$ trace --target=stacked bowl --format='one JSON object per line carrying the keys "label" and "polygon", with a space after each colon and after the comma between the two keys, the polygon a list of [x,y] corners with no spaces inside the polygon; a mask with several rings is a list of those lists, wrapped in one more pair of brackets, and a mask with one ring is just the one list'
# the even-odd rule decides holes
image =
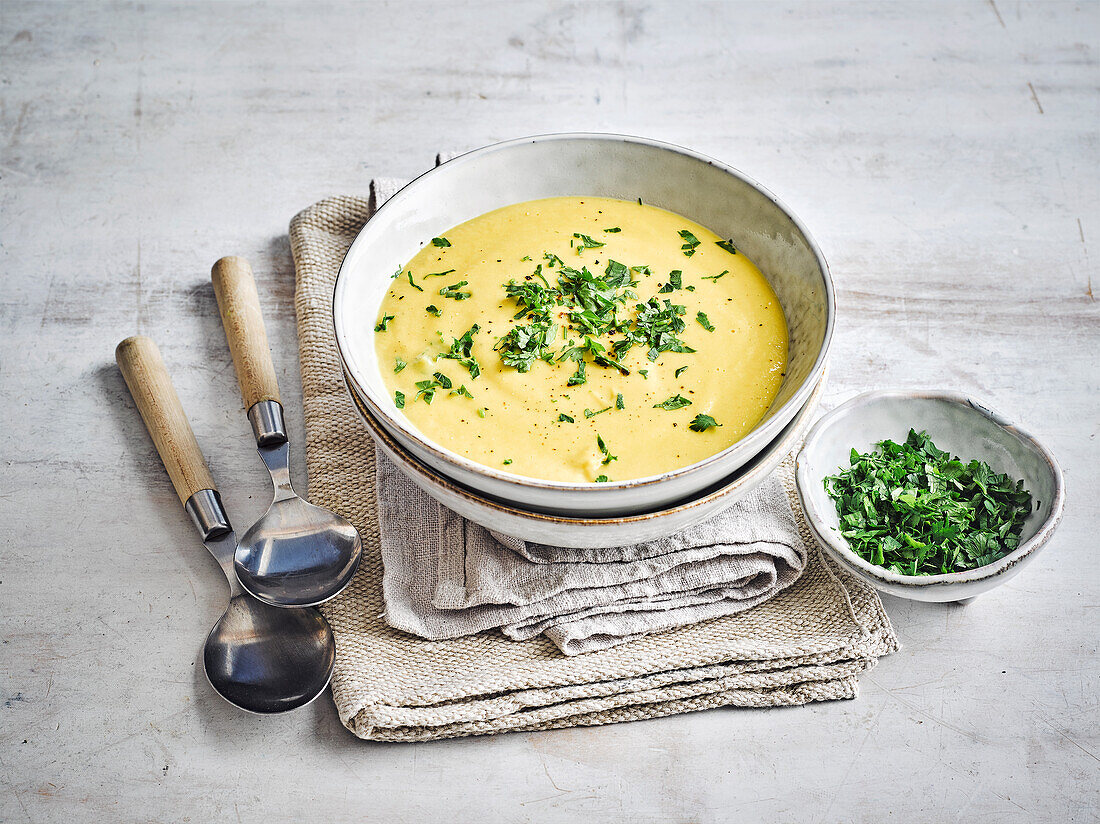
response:
{"label": "stacked bowl", "polygon": [[[729,166],[682,148],[642,138],[600,134],[561,134],[520,139],[483,148],[451,160],[417,178],[386,202],[365,225],[345,257],[336,284],[333,303],[335,335],[349,389],[378,447],[410,480],[442,504],[489,529],[529,541],[580,548],[617,546],[667,536],[728,508],[753,490],[802,440],[821,394],[835,311],[831,277],[819,248],[797,218],[769,191]],[[372,326],[396,270],[416,254],[425,239],[442,235],[452,227],[497,208],[529,200],[578,194],[636,200],[683,215],[727,237],[759,267],[782,304],[788,328],[788,364],[783,382],[767,413],[747,435],[724,450],[688,466],[649,477],[598,484],[539,480],[477,463],[424,436],[394,404],[378,366]]]}

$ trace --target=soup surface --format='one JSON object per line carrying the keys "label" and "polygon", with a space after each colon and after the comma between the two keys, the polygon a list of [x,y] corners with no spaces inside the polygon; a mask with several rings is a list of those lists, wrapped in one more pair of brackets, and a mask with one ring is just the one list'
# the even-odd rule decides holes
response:
{"label": "soup surface", "polygon": [[560,197],[514,204],[482,215],[430,240],[396,275],[374,322],[379,366],[397,406],[426,438],[487,466],[533,478],[572,482],[628,480],[687,466],[728,447],[752,429],[765,413],[784,379],[788,332],[780,303],[759,269],[728,241],[680,215],[636,202],[594,197]]}

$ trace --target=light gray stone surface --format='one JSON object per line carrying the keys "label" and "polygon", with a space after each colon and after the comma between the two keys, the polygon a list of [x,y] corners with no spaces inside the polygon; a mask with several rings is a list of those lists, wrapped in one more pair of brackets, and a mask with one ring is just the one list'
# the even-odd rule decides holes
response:
{"label": "light gray stone surface", "polygon": [[[761,4],[470,2],[269,5],[0,4],[0,544],[0,821],[633,821],[1094,821],[1100,811],[1098,676],[1100,434],[1100,174],[1100,4],[1076,3]],[[298,209],[327,194],[364,192],[372,175],[416,175],[439,149],[469,148],[522,134],[575,129],[638,133],[688,145],[745,169],[783,197],[814,231],[834,269],[840,314],[828,397],[833,403],[863,388],[945,386],[973,393],[1043,438],[1063,462],[1069,491],[1065,521],[1049,547],[1019,578],[965,608],[885,600],[905,647],[864,678],[859,700],[797,709],[711,712],[619,726],[413,745],[363,744],[341,728],[328,697],[286,718],[247,717],[219,700],[204,681],[198,653],[225,600],[224,582],[182,513],[112,361],[115,342],[137,331],[156,337],[236,522],[246,526],[267,506],[268,480],[253,450],[207,274],[221,254],[246,254],[256,269],[302,478],[302,426],[286,222]]]}

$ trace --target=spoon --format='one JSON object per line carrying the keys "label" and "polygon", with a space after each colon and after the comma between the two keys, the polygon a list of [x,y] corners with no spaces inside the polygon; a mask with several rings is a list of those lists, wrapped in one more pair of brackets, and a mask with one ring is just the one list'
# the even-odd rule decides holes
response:
{"label": "spoon", "polygon": [[244,710],[263,714],[287,711],[308,704],[324,690],[331,678],[335,656],[335,640],[327,622],[316,609],[282,609],[269,606],[243,592],[234,573],[233,559],[237,541],[208,468],[155,343],[149,337],[137,336],[121,341],[116,350],[116,360],[179,497],[198,528],[205,544],[229,580],[231,597],[227,609],[209,633],[204,647],[204,668],[211,686],[226,700]]}
{"label": "spoon", "polygon": [[258,599],[276,606],[313,606],[332,598],[347,586],[359,565],[363,547],[358,532],[346,519],[303,500],[293,491],[288,465],[289,443],[276,379],[252,271],[246,259],[226,256],[215,263],[210,275],[259,454],[270,472],[275,497],[266,514],[243,534],[233,560],[241,585]]}

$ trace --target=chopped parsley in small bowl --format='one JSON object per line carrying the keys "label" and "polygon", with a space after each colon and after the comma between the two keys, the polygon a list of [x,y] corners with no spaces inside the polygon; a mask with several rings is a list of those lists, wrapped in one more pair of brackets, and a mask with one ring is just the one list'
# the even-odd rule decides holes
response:
{"label": "chopped parsley in small bowl", "polygon": [[1063,476],[1053,456],[1034,438],[976,400],[957,393],[883,391],[864,394],[829,412],[815,425],[797,459],[796,484],[808,524],[831,559],[880,590],[904,598],[928,601],[966,601],[1013,577],[1048,540],[1060,520],[1064,498]]}

